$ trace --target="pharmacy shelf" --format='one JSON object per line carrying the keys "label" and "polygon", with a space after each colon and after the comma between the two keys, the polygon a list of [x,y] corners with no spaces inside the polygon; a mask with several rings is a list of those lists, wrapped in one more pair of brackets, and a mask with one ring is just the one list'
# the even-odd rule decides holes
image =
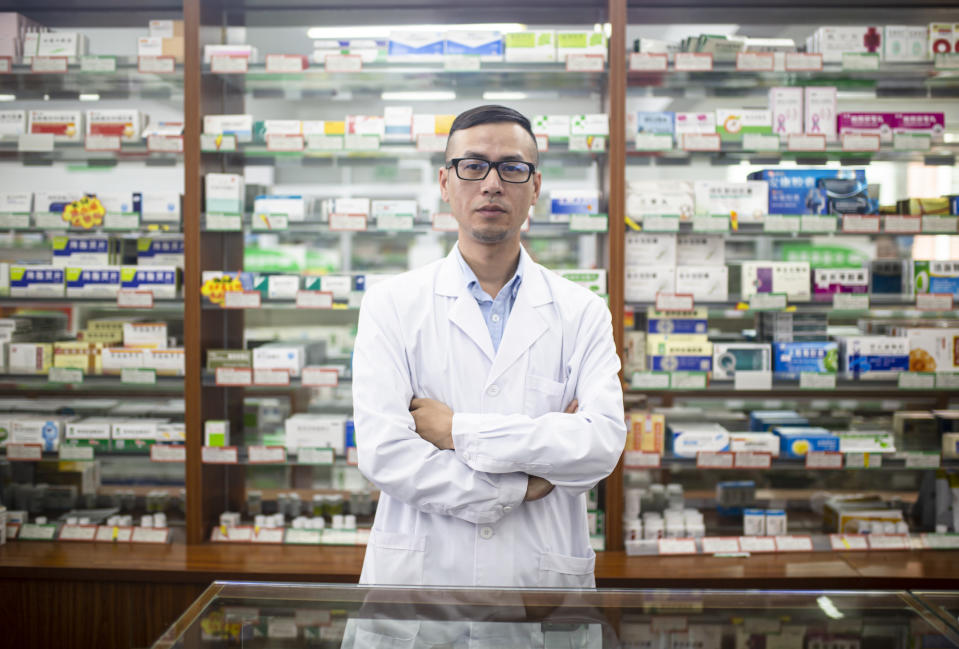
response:
{"label": "pharmacy shelf", "polygon": [[[434,229],[432,222],[424,219],[416,219],[410,229],[378,229],[375,217],[369,217],[367,230],[331,230],[328,221],[321,221],[319,215],[308,218],[310,220],[289,222],[284,228],[268,229],[265,220],[250,213],[243,215],[241,225],[242,231],[248,235],[275,235],[286,236],[309,235],[336,238],[348,234],[374,235],[384,237],[388,237],[434,233],[455,238],[458,234],[454,230]],[[560,237],[595,233],[570,230],[569,223],[549,222],[533,219],[525,236]],[[238,231],[207,227],[204,214],[204,232]]]}
{"label": "pharmacy shelf", "polygon": [[[708,231],[709,221],[705,220],[700,224],[695,222],[692,218],[674,223],[675,229],[653,229],[645,227],[642,218],[627,218],[627,230],[651,233],[706,234],[721,235],[728,239],[741,240],[787,240],[820,238],[833,235],[846,237],[851,236],[873,237],[882,236],[912,236],[922,234],[943,234],[929,229],[922,233],[921,215],[906,215],[909,219],[914,219],[917,230],[913,232],[902,232],[888,227],[886,215],[847,215],[850,219],[850,227],[855,228],[857,224],[852,221],[878,221],[879,230],[872,232],[854,230],[844,231],[844,217],[840,215],[815,215],[815,222],[810,221],[807,226],[818,230],[800,230],[802,215],[762,215],[763,223],[745,223],[739,222],[727,232]],[[791,224],[797,226],[796,230],[777,229],[788,225],[783,219],[791,219]],[[835,223],[835,231],[827,231],[822,228],[824,224],[831,229],[830,221]],[[661,223],[653,223],[654,228],[665,228],[667,224]],[[772,219],[770,223],[765,222]]]}
{"label": "pharmacy shelf", "polygon": [[[378,148],[366,150],[312,150],[308,149],[291,151],[269,149],[266,145],[256,144],[240,144],[233,150],[203,150],[204,155],[219,156],[229,161],[237,159],[273,159],[277,161],[290,161],[308,164],[328,162],[359,164],[383,160],[404,159],[419,159],[426,160],[439,165],[444,158],[444,151],[421,151],[414,145],[405,143],[401,144],[383,143]],[[542,166],[543,159],[571,161],[601,161],[606,159],[607,151],[570,151],[566,145],[551,144],[548,151],[540,153]]]}
{"label": "pharmacy shelf", "polygon": [[79,164],[84,163],[92,167],[111,167],[121,162],[144,161],[149,165],[164,166],[174,165],[183,160],[183,153],[148,150],[146,143],[130,144],[123,144],[119,151],[87,151],[83,144],[56,143],[52,151],[43,152],[19,151],[17,142],[1,141],[0,146],[0,160],[17,160],[26,165],[42,166],[56,162],[75,163]]}
{"label": "pharmacy shelf", "polygon": [[351,384],[352,380],[352,376],[339,376],[337,385],[322,386],[308,385],[303,385],[302,380],[298,377],[291,377],[289,385],[260,384],[238,385],[217,385],[214,372],[208,371],[204,371],[202,381],[203,386],[208,387],[215,387],[241,389],[258,392],[284,392],[289,390],[306,389],[316,389],[336,387]]}
{"label": "pharmacy shelf", "polygon": [[[768,311],[748,308],[748,302],[696,302],[695,307],[708,307],[708,318],[713,319],[744,319],[751,318],[757,314],[775,312],[818,313],[845,318],[861,316],[879,319],[885,318],[928,319],[959,318],[959,309],[935,311],[917,309],[915,301],[905,301],[910,296],[896,295],[870,294],[870,309],[835,309],[831,302],[796,302],[789,305],[788,310]],[[624,307],[645,314],[647,309],[656,305],[648,302],[627,302]]]}
{"label": "pharmacy shelf", "polygon": [[[43,451],[40,460],[33,461],[89,461],[106,458],[135,458],[148,459],[150,455],[149,447],[141,449],[128,451],[104,450],[93,448],[93,456],[89,458],[79,458],[70,456],[70,451],[66,451],[66,454],[61,454],[65,445],[61,443],[61,451]],[[8,453],[4,450],[0,454],[0,458],[6,458]]]}
{"label": "pharmacy shelf", "polygon": [[[285,454],[286,459],[282,461],[259,461],[250,459],[249,447],[237,447],[237,453],[238,465],[248,466],[307,467],[313,467],[324,468],[358,466],[354,463],[352,464],[342,457],[336,457],[333,462],[324,464],[307,462],[300,462],[296,453],[288,450]],[[271,444],[264,444],[263,446],[275,449],[284,446],[281,444],[277,445]],[[329,490],[333,494],[345,493],[350,493],[349,491],[335,490]],[[314,493],[317,491],[312,489],[308,490]]]}
{"label": "pharmacy shelf", "polygon": [[[316,312],[327,312],[329,311],[359,313],[359,306],[351,306],[348,299],[334,299],[332,308],[324,309],[298,306],[294,300],[269,300],[264,298],[261,302],[259,307],[254,307],[243,309],[245,311],[270,310],[308,310]],[[213,311],[236,310],[219,304],[205,302],[202,305],[202,310]]]}
{"label": "pharmacy shelf", "polygon": [[34,392],[40,395],[51,393],[96,392],[103,395],[111,394],[124,395],[132,394],[139,395],[159,392],[166,393],[183,393],[184,381],[182,377],[156,376],[156,384],[122,383],[120,376],[86,375],[81,383],[51,383],[46,374],[38,375],[0,374],[0,389],[21,392]]}
{"label": "pharmacy shelf", "polygon": [[304,72],[268,73],[265,62],[250,64],[246,73],[214,73],[208,63],[202,67],[203,74],[217,77],[230,87],[261,97],[269,97],[274,93],[286,100],[342,98],[344,92],[351,92],[353,101],[379,100],[382,92],[391,90],[407,92],[444,90],[448,88],[460,95],[480,97],[484,92],[521,91],[532,99],[556,100],[573,95],[585,95],[604,91],[607,77],[606,70],[595,72],[567,71],[565,63],[512,63],[480,62],[478,70],[455,70],[456,62],[445,63],[441,61],[426,63],[363,63],[360,72],[327,72],[323,63],[311,63]]}
{"label": "pharmacy shelf", "polygon": [[131,308],[118,305],[117,299],[72,297],[16,297],[2,296],[0,300],[0,308],[9,307],[75,308],[81,307],[104,310],[116,310],[128,312],[156,311],[183,312],[183,299],[163,300],[154,300],[152,308]]}
{"label": "pharmacy shelf", "polygon": [[135,229],[105,229],[101,227],[83,228],[74,228],[65,226],[59,229],[53,229],[37,227],[33,225],[24,228],[11,226],[10,221],[5,219],[4,215],[0,215],[0,232],[3,236],[0,240],[0,246],[6,243],[6,237],[21,234],[29,235],[34,234],[46,235],[51,237],[68,234],[90,234],[107,235],[122,238],[135,238],[157,234],[174,234],[182,232],[182,227],[181,223],[169,224],[143,224]]}
{"label": "pharmacy shelf", "polygon": [[[652,468],[674,470],[705,470],[747,472],[786,471],[829,471],[837,469],[818,468],[814,466],[807,466],[805,458],[791,459],[775,457],[771,459],[769,467],[717,467],[699,463],[696,457],[678,457],[669,452],[658,455],[658,466],[649,466],[656,458],[652,456],[636,464],[627,450],[624,461],[624,469],[629,470],[648,470]],[[929,464],[917,459],[908,459],[889,453],[869,453],[870,462],[876,463],[875,457],[881,454],[881,460],[873,466],[849,466],[846,456],[856,453],[844,453],[841,470],[885,471],[894,470],[909,470],[926,471],[930,469]],[[949,469],[959,468],[959,459],[942,459],[936,454],[935,456],[940,468]]]}
{"label": "pharmacy shelf", "polygon": [[894,63],[881,62],[877,70],[843,70],[840,63],[824,63],[822,71],[784,71],[762,72],[737,70],[735,62],[715,62],[711,71],[694,72],[678,71],[672,68],[664,72],[656,72],[629,70],[627,82],[629,97],[638,96],[644,87],[654,96],[685,96],[688,89],[694,92],[702,90],[727,97],[732,91],[738,96],[765,94],[770,87],[804,85],[833,85],[841,90],[873,92],[877,98],[920,98],[953,97],[959,89],[959,79],[954,70],[938,69],[930,62]]}
{"label": "pharmacy shelf", "polygon": [[[145,100],[183,102],[183,65],[176,65],[172,73],[159,74],[138,71],[138,57],[127,57],[117,56],[115,71],[97,72],[87,72],[80,61],[67,62],[66,72],[34,72],[32,63],[14,62],[10,72],[4,75],[3,92],[14,96],[13,101],[38,101],[51,100],[82,101],[78,108],[95,107],[97,101],[128,100]],[[107,57],[89,57],[99,59],[101,64],[109,65]]]}
{"label": "pharmacy shelf", "polygon": [[701,164],[709,164],[715,166],[737,165],[744,162],[756,165],[775,166],[784,161],[791,161],[803,165],[825,165],[830,162],[839,161],[842,165],[854,166],[867,165],[873,162],[920,162],[928,166],[954,166],[959,148],[957,144],[935,145],[930,151],[916,150],[897,150],[886,148],[871,152],[847,151],[831,147],[823,151],[780,151],[774,152],[747,150],[724,143],[719,151],[691,151],[676,149],[661,151],[640,151],[630,148],[626,153],[628,166],[685,166]]}
{"label": "pharmacy shelf", "polygon": [[[874,398],[884,394],[901,399],[932,394],[947,395],[955,392],[955,387],[920,388],[912,389],[899,387],[897,380],[859,381],[837,377],[835,387],[827,389],[812,389],[800,388],[799,379],[792,380],[774,377],[770,390],[743,389],[736,390],[732,381],[716,381],[708,380],[705,388],[696,389],[678,388],[635,388],[628,384],[625,395],[627,401],[641,395],[647,397],[700,396],[713,398],[744,399],[756,398],[801,397],[813,399],[827,395],[837,394],[849,398],[859,397]],[[642,374],[656,374],[666,376],[670,372],[646,372]]]}

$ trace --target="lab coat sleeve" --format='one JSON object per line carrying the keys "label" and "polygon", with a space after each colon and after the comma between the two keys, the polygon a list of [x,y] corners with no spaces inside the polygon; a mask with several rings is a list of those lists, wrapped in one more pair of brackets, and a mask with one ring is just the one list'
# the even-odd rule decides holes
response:
{"label": "lab coat sleeve", "polygon": [[586,310],[570,361],[571,368],[569,380],[575,382],[573,395],[578,401],[578,411],[574,414],[555,412],[540,416],[463,413],[454,413],[452,433],[456,454],[473,469],[493,473],[522,472],[544,478],[558,487],[565,487],[574,492],[587,490],[611,473],[623,452],[626,436],[622,389],[618,375],[620,364],[612,335],[610,311],[601,300],[591,300]]}
{"label": "lab coat sleeve", "polygon": [[452,516],[477,524],[496,522],[524,500],[528,481],[528,475],[515,472],[499,472],[492,474],[474,470],[461,461],[452,450],[440,450],[417,434],[409,406],[413,394],[410,370],[401,336],[402,325],[390,297],[378,288],[368,291],[361,308],[353,358],[353,385],[354,419],[359,471],[381,491],[410,506],[428,513]]}

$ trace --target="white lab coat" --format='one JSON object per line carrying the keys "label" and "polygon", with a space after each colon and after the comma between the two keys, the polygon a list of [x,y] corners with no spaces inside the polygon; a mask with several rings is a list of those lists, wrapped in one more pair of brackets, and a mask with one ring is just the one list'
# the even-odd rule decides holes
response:
{"label": "white lab coat", "polygon": [[[610,312],[601,298],[534,263],[524,250],[526,270],[497,353],[474,297],[469,292],[456,258],[452,256],[370,287],[362,303],[353,359],[354,418],[359,469],[381,492],[360,580],[364,584],[442,585],[515,587],[593,587],[595,555],[589,544],[585,493],[613,470],[625,445],[625,426],[619,362],[612,335]],[[440,400],[454,411],[452,434],[456,451],[440,450],[417,435],[408,404],[414,396]],[[557,486],[544,499],[524,503],[528,475],[541,476]],[[580,405],[576,415],[562,412],[575,397]]]}

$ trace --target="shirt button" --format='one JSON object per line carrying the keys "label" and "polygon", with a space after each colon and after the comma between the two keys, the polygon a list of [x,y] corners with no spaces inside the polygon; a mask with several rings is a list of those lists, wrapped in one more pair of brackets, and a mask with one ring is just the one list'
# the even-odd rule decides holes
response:
{"label": "shirt button", "polygon": [[484,539],[489,540],[494,534],[492,527],[482,527],[480,530],[480,536]]}
{"label": "shirt button", "polygon": [[498,386],[499,385],[493,384],[486,391],[489,396],[494,397],[498,395],[500,391],[500,390]]}
{"label": "shirt button", "polygon": [[498,322],[500,321],[500,317],[499,315],[494,313],[493,315],[492,313],[491,320],[494,322]]}
{"label": "shirt button", "polygon": [[504,513],[508,513],[512,511],[512,506],[511,506],[508,505],[503,508]]}

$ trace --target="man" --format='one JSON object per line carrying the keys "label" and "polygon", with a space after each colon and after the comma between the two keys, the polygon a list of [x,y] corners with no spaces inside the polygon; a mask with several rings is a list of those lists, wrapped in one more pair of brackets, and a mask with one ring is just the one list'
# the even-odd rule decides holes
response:
{"label": "man", "polygon": [[625,443],[623,402],[609,310],[600,298],[534,263],[520,245],[520,230],[541,189],[536,142],[528,120],[515,110],[498,106],[483,106],[461,113],[451,125],[444,168],[438,172],[441,191],[459,225],[458,243],[446,258],[369,288],[361,308],[353,362],[354,417],[360,471],[382,491],[360,580],[364,584],[448,585],[506,587],[594,587],[594,554],[589,545],[585,493],[614,469]]}

